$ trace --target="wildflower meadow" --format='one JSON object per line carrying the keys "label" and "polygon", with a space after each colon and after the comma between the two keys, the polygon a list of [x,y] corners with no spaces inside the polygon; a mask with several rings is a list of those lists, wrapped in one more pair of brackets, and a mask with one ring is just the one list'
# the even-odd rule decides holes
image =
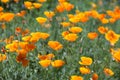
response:
{"label": "wildflower meadow", "polygon": [[120,35],[120,0],[0,0],[0,80],[120,80],[120,39],[119,41]]}

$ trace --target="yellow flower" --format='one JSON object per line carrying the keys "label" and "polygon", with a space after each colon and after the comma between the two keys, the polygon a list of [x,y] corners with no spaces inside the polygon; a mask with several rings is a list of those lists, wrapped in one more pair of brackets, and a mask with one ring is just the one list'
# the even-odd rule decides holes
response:
{"label": "yellow flower", "polygon": [[81,57],[81,61],[79,61],[79,64],[84,65],[86,65],[87,66],[92,64],[92,59],[89,57]]}
{"label": "yellow flower", "polygon": [[104,24],[105,24],[109,23],[109,19],[104,18],[100,20],[102,21],[101,22]]}
{"label": "yellow flower", "polygon": [[82,28],[78,27],[72,27],[68,30],[73,33],[78,33],[82,32]]}
{"label": "yellow flower", "polygon": [[39,60],[39,64],[43,67],[46,68],[51,64],[51,60],[42,60],[40,62]]}
{"label": "yellow flower", "polygon": [[27,9],[31,9],[32,7],[32,2],[28,1],[25,1],[24,4]]}
{"label": "yellow flower", "polygon": [[46,39],[50,36],[48,33],[45,33],[41,32],[41,38],[45,40]]}
{"label": "yellow flower", "polygon": [[86,67],[80,67],[79,69],[82,74],[90,74],[90,69]]}
{"label": "yellow flower", "polygon": [[26,37],[22,37],[22,40],[26,42],[29,42],[31,38],[31,36],[24,36]]}
{"label": "yellow flower", "polygon": [[44,24],[47,20],[47,18],[39,17],[36,18],[36,19],[39,24]]}
{"label": "yellow flower", "polygon": [[48,44],[48,46],[52,48],[54,50],[59,50],[64,46],[62,44],[57,41],[49,41]]}
{"label": "yellow flower", "polygon": [[78,17],[73,17],[68,20],[73,23],[77,23],[81,21],[80,20]]}
{"label": "yellow flower", "polygon": [[39,3],[33,3],[34,8],[38,9],[39,8],[43,5]]}
{"label": "yellow flower", "polygon": [[1,62],[7,59],[7,58],[6,54],[0,54],[0,62]]}
{"label": "yellow flower", "polygon": [[95,32],[92,32],[88,33],[87,37],[92,40],[93,40],[98,37],[98,34]]}
{"label": "yellow flower", "polygon": [[1,0],[2,3],[6,3],[10,1],[8,0]]}
{"label": "yellow flower", "polygon": [[37,42],[41,37],[41,32],[33,32],[29,35],[33,36],[30,38],[30,42]]}
{"label": "yellow flower", "polygon": [[83,77],[75,75],[71,76],[71,79],[69,80],[83,80]]}
{"label": "yellow flower", "polygon": [[71,42],[75,41],[78,37],[77,34],[71,33],[70,33],[64,37],[64,39],[70,41]]}
{"label": "yellow flower", "polygon": [[47,18],[51,18],[56,14],[54,12],[50,11],[45,11],[44,14]]}
{"label": "yellow flower", "polygon": [[61,22],[60,24],[64,27],[66,27],[70,26],[70,22]]}
{"label": "yellow flower", "polygon": [[104,68],[104,71],[105,75],[109,76],[113,76],[114,74],[114,73],[111,69],[107,68]]}
{"label": "yellow flower", "polygon": [[56,68],[62,67],[65,63],[63,60],[56,60],[52,62],[51,61],[52,66]]}
{"label": "yellow flower", "polygon": [[111,49],[111,53],[114,59],[118,62],[120,62],[120,56],[119,58],[120,54],[120,49],[114,50],[115,49]]}
{"label": "yellow flower", "polygon": [[59,4],[59,6],[58,4],[56,8],[58,12],[63,12],[64,10],[69,11],[73,9],[74,7],[74,5],[67,2],[63,2]]}
{"label": "yellow flower", "polygon": [[13,52],[17,50],[18,48],[18,41],[14,41],[11,43],[6,45],[6,48],[9,49],[10,52]]}
{"label": "yellow flower", "polygon": [[113,46],[119,39],[119,35],[114,32],[115,31],[109,30],[105,35],[106,40],[108,40]]}
{"label": "yellow flower", "polygon": [[46,2],[46,0],[38,0],[38,2],[42,2],[40,3]]}

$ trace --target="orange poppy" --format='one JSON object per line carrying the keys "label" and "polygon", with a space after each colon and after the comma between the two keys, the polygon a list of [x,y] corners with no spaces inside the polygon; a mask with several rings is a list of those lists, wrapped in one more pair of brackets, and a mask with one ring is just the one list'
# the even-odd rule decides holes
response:
{"label": "orange poppy", "polygon": [[92,32],[88,33],[87,37],[92,40],[93,40],[98,37],[98,34],[95,32]]}
{"label": "orange poppy", "polygon": [[49,41],[48,44],[48,46],[52,48],[54,50],[59,50],[64,47],[63,46],[63,45],[57,41]]}
{"label": "orange poppy", "polygon": [[56,68],[62,67],[65,63],[63,60],[56,60],[52,62],[51,61],[52,66]]}

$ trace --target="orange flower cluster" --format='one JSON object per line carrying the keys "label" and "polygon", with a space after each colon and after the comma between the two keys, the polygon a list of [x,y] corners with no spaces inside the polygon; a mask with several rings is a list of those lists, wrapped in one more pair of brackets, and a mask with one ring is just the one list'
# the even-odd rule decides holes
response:
{"label": "orange flower cluster", "polygon": [[40,55],[39,53],[38,58],[40,59],[39,63],[42,67],[47,68],[51,63],[51,59],[54,58],[54,54],[50,53],[46,55]]}
{"label": "orange flower cluster", "polygon": [[73,42],[78,38],[77,33],[78,33],[82,32],[82,28],[80,27],[72,27],[68,29],[70,30],[68,31],[66,31],[62,32],[62,35],[64,39],[68,41]]}
{"label": "orange flower cluster", "polygon": [[89,74],[90,73],[90,69],[88,67],[84,67],[86,66],[90,66],[92,63],[92,59],[88,57],[83,56],[82,58],[81,56],[81,61],[79,61],[79,64],[83,65],[85,65],[79,68],[79,69],[82,74]]}
{"label": "orange flower cluster", "polygon": [[[79,64],[82,65],[79,69],[80,73],[83,74],[90,74],[91,72],[91,71],[88,66],[90,66],[92,63],[93,62],[91,58],[89,57],[82,56],[81,59],[81,61],[79,61]],[[71,80],[82,80],[84,79],[80,76],[71,76]],[[97,80],[97,79],[96,78],[96,80]]]}
{"label": "orange flower cluster", "polygon": [[60,1],[60,2],[56,7],[56,8],[58,12],[71,11],[74,7],[75,6],[69,3],[64,1]]}
{"label": "orange flower cluster", "polygon": [[118,6],[116,7],[115,7],[114,11],[108,10],[106,11],[109,16],[110,16],[109,20],[112,24],[113,23],[120,19],[120,14],[119,16],[120,12],[120,8]]}
{"label": "orange flower cluster", "polygon": [[24,4],[27,9],[33,9],[34,8],[39,9],[42,5],[43,4],[37,3],[33,3],[29,1],[25,1]]}
{"label": "orange flower cluster", "polygon": [[17,52],[16,62],[17,60],[17,62],[21,62],[23,66],[27,66],[29,61],[30,60],[27,60],[26,56],[27,58],[27,53],[32,50],[35,49],[35,45],[31,43],[27,42],[21,42],[16,40],[11,43],[6,45],[6,48],[9,49],[10,52]]}
{"label": "orange flower cluster", "polygon": [[[111,23],[113,23],[120,19],[120,15],[118,14],[120,14],[120,10],[119,7],[116,7],[114,11],[112,11],[108,10],[107,13],[108,14],[105,14],[101,13],[101,14],[96,11],[97,10],[93,10],[82,12],[81,12],[78,10],[76,10],[76,14],[75,15],[71,14],[68,14],[69,20],[70,22],[74,23],[83,22],[87,22],[89,19],[91,17],[95,19],[96,19],[100,20],[102,24],[106,24],[110,22]],[[63,9],[61,6],[60,11],[63,12],[64,7]],[[108,15],[110,18],[107,18]]]}
{"label": "orange flower cluster", "polygon": [[89,19],[87,15],[83,12],[79,12],[79,11],[74,15],[70,14],[68,15],[69,19],[70,22],[74,23],[83,22],[87,22]]}
{"label": "orange flower cluster", "polygon": [[7,13],[1,12],[0,15],[0,21],[4,21],[2,22],[6,21],[4,22],[10,22],[12,19],[13,21],[14,15],[15,17],[14,13]]}
{"label": "orange flower cluster", "polygon": [[40,32],[33,32],[28,36],[26,36],[22,37],[22,40],[28,42],[34,42],[34,43],[38,41],[39,39],[43,39],[43,40],[47,39],[50,35],[48,33]]}
{"label": "orange flower cluster", "polygon": [[66,63],[62,60],[58,60],[52,61],[52,58],[54,58],[54,54],[50,53],[46,55],[38,55],[39,60],[40,59],[39,63],[42,67],[46,68],[51,65],[56,68],[60,68],[61,67]]}

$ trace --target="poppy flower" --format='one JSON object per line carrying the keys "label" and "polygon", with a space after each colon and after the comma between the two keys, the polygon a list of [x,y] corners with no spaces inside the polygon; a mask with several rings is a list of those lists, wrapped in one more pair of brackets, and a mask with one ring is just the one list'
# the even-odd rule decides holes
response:
{"label": "poppy flower", "polygon": [[64,39],[71,42],[75,41],[78,37],[77,34],[73,33],[70,33],[64,37]]}
{"label": "poppy flower", "polygon": [[83,80],[83,77],[75,75],[71,76],[71,79],[69,80]]}
{"label": "poppy flower", "polygon": [[42,55],[38,54],[38,58],[41,60],[51,60],[54,56],[55,58],[55,55],[51,53],[50,53],[46,55]]}
{"label": "poppy flower", "polygon": [[87,66],[92,64],[92,59],[89,57],[83,57],[85,56],[81,57],[81,61],[79,61],[79,64],[84,65],[86,65]]}
{"label": "poppy flower", "polygon": [[97,73],[93,73],[92,78],[92,80],[98,80],[98,74]]}
{"label": "poppy flower", "polygon": [[90,70],[88,67],[80,67],[79,69],[82,74],[90,74],[91,71]]}
{"label": "poppy flower", "polygon": [[43,24],[47,21],[47,18],[39,17],[36,18],[36,19],[38,23],[42,25]]}
{"label": "poppy flower", "polygon": [[51,61],[52,66],[56,68],[62,67],[65,63],[63,60],[56,60],[52,62]]}
{"label": "poppy flower", "polygon": [[98,34],[95,32],[92,32],[88,33],[87,37],[92,40],[93,40],[98,37]]}
{"label": "poppy flower", "polygon": [[104,68],[104,72],[106,76],[113,76],[114,74],[114,73],[111,69],[107,68]]}
{"label": "poppy flower", "polygon": [[44,14],[47,18],[51,18],[56,14],[54,12],[50,11],[45,11]]}
{"label": "poppy flower", "polygon": [[42,60],[40,62],[39,60],[39,64],[43,67],[46,68],[51,64],[51,60]]}
{"label": "poppy flower", "polygon": [[57,50],[56,51],[61,49],[62,47],[63,49],[63,45],[57,41],[49,41],[48,44],[48,46],[52,48],[53,50]]}
{"label": "poppy flower", "polygon": [[105,35],[105,39],[108,40],[113,46],[119,39],[119,35],[114,32],[115,31],[109,30]]}
{"label": "poppy flower", "polygon": [[39,9],[42,5],[43,4],[37,3],[33,3],[34,8]]}
{"label": "poppy flower", "polygon": [[98,30],[101,34],[105,34],[108,30],[109,29],[102,26],[100,26],[99,25]]}
{"label": "poppy flower", "polygon": [[70,26],[70,22],[61,22],[60,24],[64,27],[66,27]]}
{"label": "poppy flower", "polygon": [[69,28],[69,31],[73,33],[78,33],[82,32],[82,28],[78,27],[73,27]]}
{"label": "poppy flower", "polygon": [[1,62],[7,59],[7,58],[6,54],[0,54],[0,62]]}
{"label": "poppy flower", "polygon": [[2,3],[8,3],[10,1],[8,0],[1,0]]}

